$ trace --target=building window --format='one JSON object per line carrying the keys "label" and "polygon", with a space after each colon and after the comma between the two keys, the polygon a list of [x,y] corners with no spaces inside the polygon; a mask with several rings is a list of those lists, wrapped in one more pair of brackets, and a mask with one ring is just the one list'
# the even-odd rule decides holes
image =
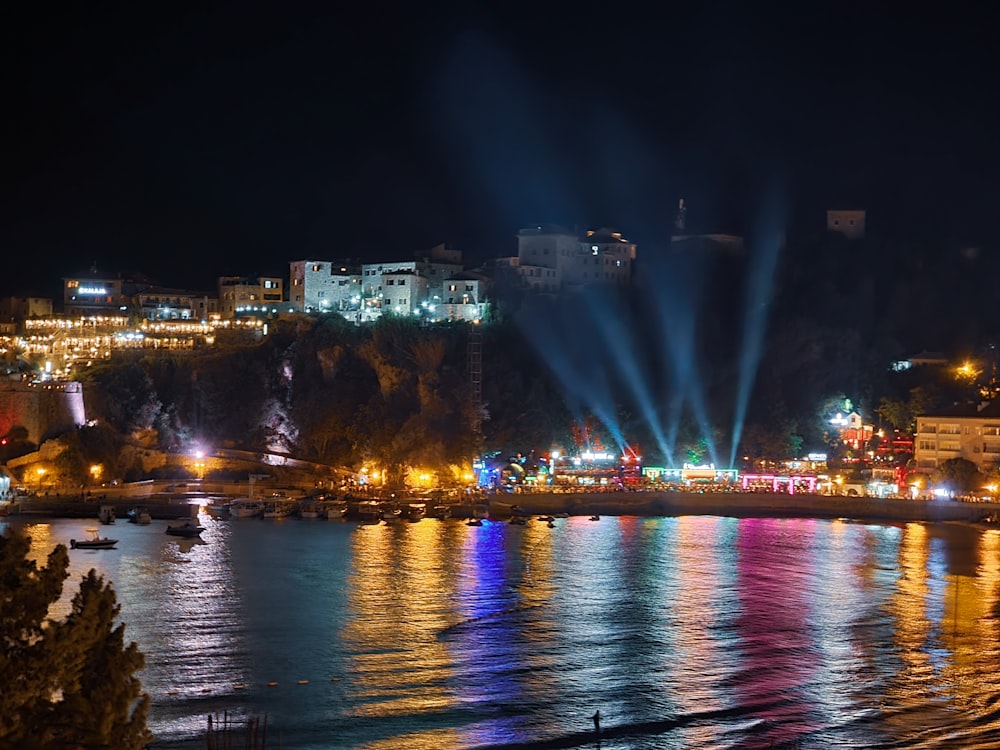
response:
{"label": "building window", "polygon": [[921,440],[918,443],[918,450],[925,451],[935,451],[935,441]]}
{"label": "building window", "polygon": [[322,270],[322,265],[320,264],[314,264],[312,268],[313,273],[314,272],[318,272]]}
{"label": "building window", "polygon": [[390,286],[394,285],[395,281],[394,279],[388,279],[386,282],[386,286]]}
{"label": "building window", "polygon": [[398,280],[398,285],[400,286],[404,286],[406,285],[406,281],[405,279],[402,279]]}

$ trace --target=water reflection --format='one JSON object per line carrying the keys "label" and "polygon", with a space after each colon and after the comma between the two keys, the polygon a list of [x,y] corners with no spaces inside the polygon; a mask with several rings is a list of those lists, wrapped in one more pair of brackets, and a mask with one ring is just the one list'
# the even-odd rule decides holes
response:
{"label": "water reflection", "polygon": [[[993,668],[1000,656],[1000,534],[965,527],[709,518],[604,518],[595,523],[580,519],[516,526],[430,521],[363,527],[346,524],[205,521],[204,544],[181,544],[163,533],[163,525],[111,527],[120,547],[110,552],[73,551],[66,599],[90,566],[114,582],[127,632],[148,656],[142,681],[154,700],[150,720],[162,748],[199,747],[206,712],[267,715],[283,746],[299,748],[459,748],[523,743],[586,744],[590,713],[600,707],[607,731],[602,748],[657,747],[997,746],[1000,681]],[[93,522],[26,524],[37,560]]]}

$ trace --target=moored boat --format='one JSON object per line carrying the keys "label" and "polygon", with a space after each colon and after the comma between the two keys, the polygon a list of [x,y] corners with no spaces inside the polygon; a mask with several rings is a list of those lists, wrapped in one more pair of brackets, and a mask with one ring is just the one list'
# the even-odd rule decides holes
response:
{"label": "moored boat", "polygon": [[342,519],[346,515],[348,508],[347,503],[342,501],[331,501],[323,503],[322,507],[322,511],[327,519],[333,520],[338,519]]}
{"label": "moored boat", "polygon": [[269,519],[284,518],[291,515],[296,510],[296,503],[286,498],[271,498],[263,502],[263,517]]}
{"label": "moored boat", "polygon": [[414,521],[418,521],[425,517],[427,511],[426,508],[426,503],[417,502],[407,504],[406,509],[406,515],[409,520]]}
{"label": "moored boat", "polygon": [[101,505],[99,509],[99,519],[101,523],[107,525],[114,524],[116,517],[116,510],[114,505]]}
{"label": "moored boat", "polygon": [[253,518],[262,516],[263,512],[263,504],[248,498],[239,498],[230,502],[230,515],[234,518]]}
{"label": "moored boat", "polygon": [[166,529],[166,534],[176,536],[187,538],[197,537],[204,531],[204,527],[200,526],[194,518],[180,518],[173,524],[168,525]]}
{"label": "moored boat", "polygon": [[225,519],[231,517],[231,509],[229,504],[223,503],[211,503],[204,506],[205,512],[212,517],[218,519]]}
{"label": "moored boat", "polygon": [[87,528],[88,539],[80,540],[70,539],[70,547],[73,549],[113,549],[117,543],[118,539],[103,538],[99,536],[99,532],[97,528]]}

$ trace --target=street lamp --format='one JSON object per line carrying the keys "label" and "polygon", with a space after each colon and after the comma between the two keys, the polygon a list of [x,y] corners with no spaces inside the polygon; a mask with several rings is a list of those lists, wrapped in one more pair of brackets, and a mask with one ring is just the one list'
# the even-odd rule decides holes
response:
{"label": "street lamp", "polygon": [[42,479],[46,472],[45,468],[39,468],[36,470],[38,478],[38,492],[41,493],[42,483]]}
{"label": "street lamp", "polygon": [[95,484],[99,482],[103,469],[102,465],[98,464],[90,465],[90,472],[92,479]]}

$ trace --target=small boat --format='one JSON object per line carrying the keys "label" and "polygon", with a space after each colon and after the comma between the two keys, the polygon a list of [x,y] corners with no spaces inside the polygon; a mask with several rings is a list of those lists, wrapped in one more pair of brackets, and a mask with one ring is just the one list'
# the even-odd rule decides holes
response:
{"label": "small boat", "polygon": [[299,507],[299,514],[302,519],[316,519],[324,517],[324,512],[320,502],[318,501],[303,501]]}
{"label": "small boat", "polygon": [[151,515],[147,509],[143,508],[133,508],[127,513],[129,523],[143,525],[147,525],[151,523],[152,519]]}
{"label": "small boat", "polygon": [[119,540],[99,537],[99,532],[97,528],[86,528],[89,538],[85,540],[78,541],[74,539],[70,539],[70,545],[72,549],[113,549]]}
{"label": "small boat", "polygon": [[360,521],[364,523],[376,523],[380,520],[379,502],[375,500],[360,501],[357,505],[357,516]]}
{"label": "small boat", "polygon": [[600,520],[600,516],[595,514],[595,515],[590,516],[589,519],[591,521],[598,521]]}
{"label": "small boat", "polygon": [[483,521],[479,518],[472,518],[466,522],[466,526],[483,526]]}
{"label": "small boat", "polygon": [[512,516],[509,520],[509,525],[526,525],[526,521],[525,517],[521,516]]}
{"label": "small boat", "polygon": [[382,519],[386,521],[393,521],[400,518],[402,514],[401,509],[393,505],[386,505],[381,508],[380,514]]}
{"label": "small boat", "polygon": [[99,519],[102,524],[109,525],[114,524],[116,517],[116,513],[115,506],[111,505],[101,505],[99,509]]}
{"label": "small boat", "polygon": [[198,537],[204,531],[204,527],[200,526],[194,518],[179,518],[175,524],[168,525],[166,529],[166,534],[176,536],[187,538],[191,538]]}
{"label": "small boat", "polygon": [[210,516],[217,519],[228,519],[231,515],[231,510],[229,504],[222,502],[213,502],[204,506],[205,512]]}
{"label": "small boat", "polygon": [[333,520],[337,519],[341,519],[346,515],[348,508],[347,502],[337,501],[332,502],[326,502],[322,504],[321,511],[327,519]]}
{"label": "small boat", "polygon": [[433,516],[439,520],[443,520],[449,518],[451,514],[451,507],[447,505],[436,505],[433,509]]}
{"label": "small boat", "polygon": [[283,498],[274,497],[265,501],[263,505],[263,517],[271,519],[284,518],[289,516],[295,511],[297,504],[293,501]]}
{"label": "small boat", "polygon": [[558,513],[553,514],[554,519],[555,518],[569,518],[569,513],[567,512],[560,512]]}
{"label": "small boat", "polygon": [[230,515],[235,518],[249,518],[260,517],[263,513],[263,504],[248,498],[239,498],[230,502]]}
{"label": "small boat", "polygon": [[548,515],[546,516],[540,516],[536,519],[539,521],[546,522],[550,523],[554,521],[554,516]]}
{"label": "small boat", "polygon": [[416,502],[414,503],[409,503],[406,507],[406,515],[409,520],[414,521],[418,521],[425,517],[426,513],[426,504],[421,502]]}

